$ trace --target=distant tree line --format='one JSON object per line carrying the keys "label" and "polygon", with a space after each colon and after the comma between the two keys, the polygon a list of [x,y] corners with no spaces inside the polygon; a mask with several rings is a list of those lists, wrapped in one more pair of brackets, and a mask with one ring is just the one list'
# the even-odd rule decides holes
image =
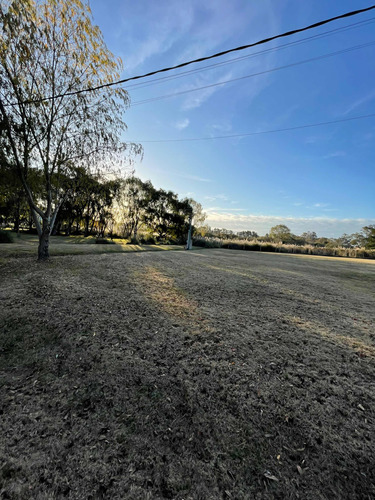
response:
{"label": "distant tree line", "polygon": [[319,248],[358,248],[375,249],[375,225],[371,225],[363,227],[361,232],[350,234],[344,234],[338,238],[318,237],[316,232],[311,231],[305,232],[300,235],[294,235],[286,225],[279,224],[271,228],[269,233],[263,236],[259,236],[255,231],[243,231],[237,232],[225,229],[213,228],[206,225],[197,229],[195,234],[197,238],[205,240],[216,239],[224,242],[231,240],[254,242],[255,241],[266,243],[273,243],[281,245],[292,245],[299,246],[308,245]]}
{"label": "distant tree line", "polygon": [[[364,226],[361,232],[350,234],[344,234],[338,238],[318,237],[316,232],[310,231],[295,236],[286,225],[275,225],[264,237],[251,230],[237,232],[222,228],[214,228],[204,225],[205,215],[200,204],[189,198],[180,199],[175,192],[155,188],[150,181],[143,181],[135,176],[125,177],[92,173],[87,168],[70,164],[68,176],[60,173],[58,182],[65,195],[64,201],[56,215],[52,234],[94,236],[98,238],[119,237],[136,242],[140,240],[144,242],[168,242],[185,243],[191,219],[194,224],[194,239],[207,240],[216,239],[222,241],[237,240],[300,246],[309,245],[318,248],[358,248],[375,249],[375,225]],[[17,172],[4,160],[0,165],[0,225],[10,227],[17,232],[22,230],[36,233],[35,220],[26,193]],[[28,182],[32,189],[35,199],[42,207],[45,196],[45,185],[43,173],[38,169],[29,168]],[[58,180],[51,179],[52,184]]]}

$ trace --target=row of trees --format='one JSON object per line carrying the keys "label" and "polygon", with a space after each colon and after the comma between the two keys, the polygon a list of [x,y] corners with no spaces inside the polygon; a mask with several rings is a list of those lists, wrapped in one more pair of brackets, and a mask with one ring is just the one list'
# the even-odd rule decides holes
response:
{"label": "row of trees", "polygon": [[375,226],[372,225],[363,227],[361,232],[354,233],[350,235],[345,233],[338,238],[334,238],[318,237],[316,233],[311,231],[303,233],[299,236],[294,235],[286,225],[277,225],[272,228],[267,236],[272,241],[281,243],[302,245],[307,244],[316,246],[337,247],[349,248],[358,247],[375,248]]}
{"label": "row of trees", "polygon": [[[130,101],[126,90],[111,84],[120,78],[122,63],[107,48],[98,27],[93,25],[89,5],[81,0],[1,0],[0,5],[0,174],[2,180],[0,190],[2,217],[5,222],[13,221],[16,231],[22,225],[34,226],[39,236],[38,259],[43,260],[49,257],[49,236],[54,232],[65,231],[68,235],[73,231],[101,235],[108,231],[113,232],[116,223],[120,223],[122,234],[137,238],[139,227],[145,227],[161,239],[170,236],[180,240],[193,213],[199,220],[200,207],[189,200],[180,200],[173,192],[155,189],[152,185],[133,178],[126,181],[117,177],[104,175],[105,165],[123,166],[125,160],[130,167],[134,156],[142,154],[142,146],[123,142],[122,134],[127,128],[122,116]],[[273,241],[320,244],[314,232],[295,237],[286,226],[275,226],[266,237]],[[342,235],[341,245],[365,244],[372,245],[374,228],[370,225],[359,235]],[[210,234],[215,237],[233,238],[232,231],[214,230]],[[257,237],[256,232],[246,231],[235,235],[243,239]]]}
{"label": "row of trees", "polygon": [[375,247],[375,225],[371,225],[363,227],[361,232],[350,234],[344,234],[338,238],[317,237],[316,232],[311,231],[305,232],[300,235],[294,235],[286,225],[279,224],[271,228],[270,232],[263,236],[259,236],[255,231],[243,231],[237,232],[225,229],[211,228],[208,226],[203,226],[197,229],[196,234],[201,237],[208,238],[216,238],[222,240],[245,240],[249,241],[256,240],[266,242],[299,245],[311,245],[319,247],[342,247],[346,248],[363,247],[371,249]]}
{"label": "row of trees", "polygon": [[[109,164],[121,167],[125,161],[129,164],[134,156],[142,153],[141,146],[122,142],[122,133],[127,129],[122,116],[130,101],[126,90],[110,85],[121,77],[122,63],[107,48],[98,27],[93,25],[89,5],[81,0],[3,0],[0,4],[0,163],[14,188],[12,192],[13,201],[8,195],[7,202],[14,207],[14,219],[19,222],[25,213],[25,204],[29,205],[31,218],[39,236],[38,259],[43,260],[49,257],[49,236],[53,231],[60,211],[63,206],[67,207],[79,175],[78,170],[92,178],[95,188],[102,189],[104,184],[96,172]],[[104,191],[99,194],[104,200],[108,193],[105,185]]]}
{"label": "row of trees", "polygon": [[[145,182],[134,176],[126,178],[116,177],[109,178],[99,174],[91,174],[82,167],[72,167],[70,176],[63,180],[65,195],[64,203],[56,215],[52,234],[81,234],[85,236],[95,236],[101,238],[108,234],[112,237],[119,236],[137,241],[140,232],[159,241],[170,241],[181,242],[186,239],[190,223],[194,217],[194,224],[203,222],[204,216],[201,205],[190,199],[181,199],[173,192],[155,188],[149,180]],[[15,231],[22,229],[33,230],[34,224],[26,194],[18,178],[10,167],[1,166],[2,181],[0,187],[0,224],[12,226]],[[38,169],[33,174],[33,193],[37,200],[43,193],[43,177]]]}
{"label": "row of trees", "polygon": [[3,0],[0,6],[0,222],[12,225],[17,232],[21,226],[36,230],[39,236],[38,259],[43,260],[49,257],[49,235],[59,233],[103,236],[106,232],[136,239],[140,229],[155,235],[158,240],[171,239],[179,241],[185,237],[192,218],[202,219],[201,207],[191,199],[180,200],[174,192],[154,188],[152,184],[133,177],[126,179],[117,175],[109,175],[105,165],[116,166],[116,172],[126,164],[130,170],[133,158],[142,154],[142,146],[122,142],[122,133],[127,129],[122,116],[130,101],[126,90],[111,84],[120,78],[122,63],[107,49],[98,26],[93,26],[89,4],[80,0]]}
{"label": "row of trees", "polygon": [[194,220],[195,225],[202,224],[206,217],[202,210],[202,206],[193,200],[187,198],[180,200],[176,194],[171,191],[166,191],[162,189],[156,189],[149,180],[144,182],[135,177],[131,177],[124,184],[124,189],[121,194],[119,206],[120,212],[117,218],[117,222],[120,226],[121,234],[125,237],[129,237],[136,240],[140,228],[156,236],[158,240],[169,239],[177,241],[181,241],[185,239],[190,225]]}

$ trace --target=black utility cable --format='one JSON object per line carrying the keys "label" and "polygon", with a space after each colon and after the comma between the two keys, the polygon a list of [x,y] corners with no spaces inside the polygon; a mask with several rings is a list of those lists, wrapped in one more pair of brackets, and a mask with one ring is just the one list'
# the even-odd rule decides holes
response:
{"label": "black utility cable", "polygon": [[[375,3],[369,7],[352,11],[324,20],[318,22],[302,28],[300,28],[269,37],[249,44],[230,49],[204,57],[189,61],[173,66],[157,70],[141,75],[131,77],[114,82],[79,90],[35,100],[24,101],[23,104],[31,104],[79,94],[85,92],[89,92],[94,91],[135,80],[187,66],[196,63],[201,62],[222,56],[230,53],[239,51],[259,45],[267,43],[274,40],[286,37],[312,29],[319,27],[337,20],[358,15],[375,9]],[[15,106],[18,104],[10,103],[6,106]]]}
{"label": "black utility cable", "polygon": [[315,57],[281,66],[239,77],[203,86],[159,96],[157,96],[138,101],[133,102],[132,106],[140,105],[152,102],[193,92],[227,84],[233,82],[242,80],[262,75],[281,70],[316,61],[324,59],[345,53],[375,45],[375,41],[366,43],[341,50]]}
{"label": "black utility cable", "polygon": [[268,134],[304,129],[339,123],[347,122],[357,120],[375,117],[375,113],[371,113],[373,114],[362,115],[316,123],[300,125],[291,127],[246,133],[217,136],[194,138],[178,139],[144,140],[133,142],[148,143],[187,142],[198,141],[202,141],[220,139],[225,139],[236,138]]}
{"label": "black utility cable", "polygon": [[343,32],[372,24],[375,20],[375,18],[371,18],[368,20],[364,20],[318,34],[280,45],[242,56],[230,59],[187,71],[181,72],[176,75],[165,76],[144,82],[136,83],[126,86],[127,91],[132,90],[132,91],[177,79],[193,74],[199,73],[209,69],[214,69],[221,66],[243,61],[245,60],[254,58],[258,56],[274,52],[316,40],[319,40],[326,37],[339,34]]}

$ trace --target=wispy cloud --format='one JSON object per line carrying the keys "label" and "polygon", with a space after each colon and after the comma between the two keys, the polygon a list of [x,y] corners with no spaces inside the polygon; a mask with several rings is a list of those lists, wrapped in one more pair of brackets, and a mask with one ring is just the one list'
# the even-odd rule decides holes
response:
{"label": "wispy cloud", "polygon": [[183,178],[200,182],[205,182],[209,183],[213,181],[212,180],[207,178],[203,178],[198,176],[192,175],[178,174],[174,174],[176,175]]}
{"label": "wispy cloud", "polygon": [[232,208],[224,207],[226,208],[216,207],[209,207],[204,209],[207,214],[221,212],[229,213],[232,212],[241,212],[246,211],[246,209],[238,208]]}
{"label": "wispy cloud", "polygon": [[187,117],[186,119],[180,121],[175,124],[175,128],[179,130],[182,130],[188,127],[190,123],[190,121]]}
{"label": "wispy cloud", "polygon": [[323,155],[323,159],[327,159],[339,157],[343,157],[346,156],[346,152],[344,151],[336,151],[331,153],[330,153],[324,156]]}
{"label": "wispy cloud", "polygon": [[182,110],[189,110],[194,109],[199,107],[206,101],[214,94],[221,89],[225,82],[231,79],[233,74],[232,72],[227,72],[218,78],[208,80],[206,75],[200,77],[196,79],[195,83],[184,87],[179,90],[193,90],[196,88],[203,87],[207,85],[216,85],[205,89],[194,91],[190,94],[186,98],[182,106]]}
{"label": "wispy cloud", "polygon": [[226,195],[222,194],[218,194],[218,195],[209,196],[205,196],[204,199],[209,202],[214,202],[212,201],[219,200],[228,201],[229,199]]}
{"label": "wispy cloud", "polygon": [[208,183],[212,182],[212,180],[208,178],[204,178],[199,176],[187,174],[176,172],[172,170],[168,170],[160,168],[153,168],[153,172],[155,172],[163,174],[168,174],[168,176],[173,176],[191,180],[195,181]]}
{"label": "wispy cloud", "polygon": [[[148,2],[146,10],[141,2],[126,2],[123,6],[122,18],[119,20],[117,32],[116,36],[122,45],[126,47],[126,54],[123,58],[126,71],[132,72],[139,66],[151,59],[157,58],[171,50],[190,30],[194,22],[194,7],[187,2],[183,4],[164,0],[157,2]],[[133,21],[142,19],[142,23]],[[154,22],[156,18],[159,22]]]}
{"label": "wispy cloud", "polygon": [[232,123],[227,120],[223,120],[220,122],[215,123],[207,126],[207,130],[210,135],[213,136],[219,134],[228,133],[232,131]]}
{"label": "wispy cloud", "polygon": [[315,144],[318,140],[319,139],[315,136],[310,136],[305,139],[305,144]]}
{"label": "wispy cloud", "polygon": [[371,92],[365,96],[353,102],[346,110],[343,114],[346,115],[350,113],[359,107],[369,102],[375,98],[375,91]]}

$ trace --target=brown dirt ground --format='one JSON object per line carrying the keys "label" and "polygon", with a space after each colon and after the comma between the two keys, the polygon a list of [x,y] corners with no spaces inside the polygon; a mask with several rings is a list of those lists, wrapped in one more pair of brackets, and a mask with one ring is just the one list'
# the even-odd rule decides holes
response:
{"label": "brown dirt ground", "polygon": [[29,257],[12,259],[0,268],[1,289],[0,330],[0,497],[6,499],[263,499],[375,499],[375,377],[375,263],[222,250],[200,250],[191,252],[168,252],[56,257],[41,265]]}

